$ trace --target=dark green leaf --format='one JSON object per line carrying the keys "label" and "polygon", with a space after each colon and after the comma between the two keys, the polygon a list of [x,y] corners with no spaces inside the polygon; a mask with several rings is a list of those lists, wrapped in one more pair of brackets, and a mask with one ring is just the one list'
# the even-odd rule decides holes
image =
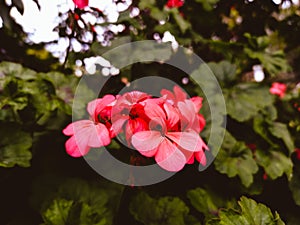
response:
{"label": "dark green leaf", "polygon": [[213,219],[209,221],[205,224],[212,225],[264,225],[268,224],[273,225],[284,225],[284,222],[280,218],[277,212],[273,214],[270,209],[266,206],[260,203],[256,203],[254,200],[247,198],[243,196],[238,203],[241,210],[239,211],[232,209],[226,209],[221,211],[218,219]]}
{"label": "dark green leaf", "polygon": [[291,179],[289,183],[289,187],[292,193],[293,197],[294,200],[297,205],[300,206],[300,168],[296,167],[293,170],[292,178]]}
{"label": "dark green leaf", "polygon": [[52,204],[42,215],[44,221],[46,225],[67,225],[67,221],[68,215],[73,203],[73,201],[64,199],[55,199]]}
{"label": "dark green leaf", "polygon": [[286,124],[281,123],[277,122],[273,122],[269,127],[269,130],[274,136],[283,140],[290,153],[290,154],[294,152],[295,147],[289,131]]}
{"label": "dark green leaf", "polygon": [[226,100],[227,111],[230,116],[240,122],[246,121],[257,115],[259,111],[264,109],[264,108],[273,104],[273,96],[271,96],[267,87],[263,87],[253,84],[241,84],[236,86],[230,90],[224,93]]}
{"label": "dark green leaf", "polygon": [[0,132],[0,138],[1,136],[0,145],[0,167],[12,167],[18,165],[24,167],[30,167],[30,162],[32,155],[30,151],[32,144],[32,139],[29,133],[22,131],[18,125],[11,123],[1,123]]}
{"label": "dark green leaf", "polygon": [[188,191],[187,196],[189,199],[193,207],[197,209],[197,210],[205,215],[205,219],[207,220],[214,217],[218,214],[220,209],[226,207],[233,207],[233,202],[231,201],[225,201],[225,199],[223,199],[217,196],[217,194],[201,188],[196,188],[196,189]]}
{"label": "dark green leaf", "polygon": [[277,151],[271,151],[265,152],[261,150],[258,149],[256,152],[256,157],[258,164],[262,166],[267,174],[271,179],[275,179],[282,176],[284,172],[288,176],[286,177],[290,178],[292,173],[293,164],[290,158],[289,158],[282,153]]}
{"label": "dark green leaf", "polygon": [[141,193],[136,196],[133,200],[130,205],[130,211],[136,220],[146,225],[157,225],[161,224],[168,225],[185,225],[185,219],[188,215],[189,210],[183,201],[176,197],[162,197],[157,200],[152,198],[145,193]]}
{"label": "dark green leaf", "polygon": [[253,180],[253,175],[258,171],[258,167],[253,157],[251,150],[245,146],[245,144],[241,142],[238,142],[227,132],[225,136],[224,142],[220,150],[214,163],[216,168],[220,173],[229,175],[227,176],[232,177],[239,176],[243,185],[248,187],[252,184]]}

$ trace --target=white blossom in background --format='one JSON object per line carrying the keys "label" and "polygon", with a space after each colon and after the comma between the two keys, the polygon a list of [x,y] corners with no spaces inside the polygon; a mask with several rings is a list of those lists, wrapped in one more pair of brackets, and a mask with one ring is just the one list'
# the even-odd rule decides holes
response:
{"label": "white blossom in background", "polygon": [[96,16],[90,13],[85,13],[81,15],[81,17],[87,25],[88,23],[92,25],[96,25],[94,24],[98,21],[97,20]]}
{"label": "white blossom in background", "polygon": [[184,77],[183,79],[182,77],[182,83],[185,85],[189,83],[189,78],[188,77]]}
{"label": "white blossom in background", "polygon": [[5,0],[6,5],[11,6],[12,4],[12,0]]}
{"label": "white blossom in background", "polygon": [[75,74],[75,76],[80,77],[84,74],[83,73],[81,69],[80,68],[76,68],[74,72]]}
{"label": "white blossom in background", "polygon": [[78,40],[74,38],[72,38],[71,41],[72,48],[74,51],[75,52],[80,52],[82,50],[82,46],[80,42],[78,42]]}
{"label": "white blossom in background", "polygon": [[135,7],[133,7],[130,12],[130,17],[133,18],[139,15],[140,13],[140,12],[139,8]]}
{"label": "white blossom in background", "polygon": [[108,76],[110,73],[110,69],[106,67],[104,67],[104,69],[103,67],[101,71],[103,75],[104,76]]}
{"label": "white blossom in background", "polygon": [[127,0],[124,2],[119,2],[117,5],[117,11],[120,12],[127,10],[130,5],[132,4],[132,0]]}
{"label": "white blossom in background", "polygon": [[264,72],[263,71],[263,67],[260,65],[255,65],[252,67],[254,75],[254,79],[256,82],[260,82],[264,80],[265,76]]}
{"label": "white blossom in background", "polygon": [[120,72],[121,71],[117,68],[113,66],[110,68],[110,74],[113,76],[118,75]]}
{"label": "white blossom in background", "polygon": [[164,32],[164,34],[162,40],[163,43],[170,42],[171,42],[171,47],[172,45],[173,50],[177,50],[179,46],[179,45],[174,36],[168,31]]}
{"label": "white blossom in background", "polygon": [[3,21],[1,17],[0,18],[0,30],[3,26]]}
{"label": "white blossom in background", "polygon": [[97,69],[97,65],[101,67],[101,73],[104,75],[102,76],[106,76],[113,75],[111,76],[118,75],[120,72],[120,70],[112,65],[111,64],[109,61],[100,56],[95,56],[97,57],[92,57],[86,58],[83,60],[85,65],[85,70],[90,74],[95,74]]}
{"label": "white blossom in background", "polygon": [[78,59],[75,61],[75,63],[77,67],[81,67],[83,64],[82,60]]}
{"label": "white blossom in background", "polygon": [[161,42],[161,38],[159,33],[154,33],[153,35],[153,39],[159,42]]}
{"label": "white blossom in background", "polygon": [[[68,16],[66,13],[70,10],[74,10],[75,6],[72,0],[38,0],[41,7],[39,10],[36,4],[31,0],[22,0],[24,4],[24,12],[22,16],[14,6],[10,13],[11,15],[22,27],[24,31],[28,34],[27,42],[37,43],[48,42],[54,42],[46,45],[46,49],[52,53],[54,57],[58,57],[61,63],[64,61],[65,52],[68,47],[69,43],[66,46],[66,41],[62,41],[58,33],[59,32],[53,29],[58,26],[60,22],[66,20]],[[127,0],[123,3],[118,3],[118,6],[113,0],[89,0],[89,6],[101,10],[106,17],[108,22],[116,22],[119,16],[119,12],[127,9],[132,4],[132,0]],[[102,23],[107,22],[101,17],[97,18],[92,13],[85,13],[80,16],[85,22],[94,25],[97,23]],[[75,40],[71,40],[71,48],[76,52],[88,49],[88,46],[82,44]],[[108,29],[97,25],[94,28],[97,34],[97,39],[100,43],[104,41],[103,33]],[[89,42],[93,40],[93,33],[86,31],[82,41]],[[121,32],[125,29],[125,25],[120,25],[115,28],[116,33]],[[83,21],[77,20],[79,27],[84,28]],[[8,5],[12,4],[12,0],[5,0]],[[3,25],[3,21],[0,17],[0,29]],[[65,31],[70,35],[72,31],[70,29]],[[60,12],[63,17],[57,17]]]}

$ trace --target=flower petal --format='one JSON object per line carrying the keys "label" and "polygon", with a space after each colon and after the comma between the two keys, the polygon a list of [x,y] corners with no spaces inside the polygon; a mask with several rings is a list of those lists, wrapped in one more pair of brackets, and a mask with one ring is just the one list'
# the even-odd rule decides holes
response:
{"label": "flower petal", "polygon": [[84,128],[89,126],[91,126],[89,125],[94,123],[90,120],[78,120],[80,121],[76,121],[68,125],[63,131],[64,134],[68,136],[74,135],[75,131],[77,131],[82,128]]}
{"label": "flower petal", "polygon": [[132,145],[140,152],[143,154],[142,152],[145,152],[156,149],[161,142],[162,142],[164,138],[162,136],[160,132],[156,131],[140,131],[142,132],[138,132],[133,135],[131,141]]}
{"label": "flower petal", "polygon": [[166,119],[166,116],[163,110],[159,105],[155,104],[152,102],[147,102],[145,106],[145,112],[147,116],[151,119]]}
{"label": "flower petal", "polygon": [[165,103],[164,106],[165,111],[167,115],[167,117],[168,127],[171,128],[179,121],[179,115],[175,108],[171,105],[169,103]]}
{"label": "flower petal", "polygon": [[177,144],[182,148],[186,150],[196,152],[194,151],[199,151],[203,149],[205,144],[204,143],[202,139],[200,138],[199,134],[193,131],[189,131],[191,132],[169,132],[165,135]]}
{"label": "flower petal", "polygon": [[63,131],[62,131],[64,135],[71,136],[74,134],[73,128],[73,124],[72,123],[68,125],[67,126],[64,130],[63,128]]}
{"label": "flower petal", "polygon": [[107,106],[112,103],[115,99],[116,98],[112,95],[106,95],[102,98],[99,98],[92,101],[88,103],[87,108],[87,110],[89,114],[92,118],[96,118],[98,114],[99,113]]}
{"label": "flower petal", "polygon": [[190,99],[194,105],[196,113],[197,112],[199,112],[202,106],[202,104],[203,98],[202,98],[198,96],[194,97],[193,97]]}
{"label": "flower petal", "polygon": [[66,151],[70,156],[75,157],[80,157],[86,155],[90,149],[87,145],[79,147],[78,142],[76,140],[75,136],[71,136],[66,142],[65,145]]}
{"label": "flower petal", "polygon": [[170,104],[174,105],[176,100],[174,94],[170,91],[166,89],[162,89],[164,90],[161,90],[160,94],[163,96],[165,96],[167,100]]}
{"label": "flower petal", "polygon": [[127,115],[119,115],[115,116],[112,120],[112,130],[117,134],[121,132],[123,128],[124,124],[129,118],[129,116]]}
{"label": "flower petal", "polygon": [[181,87],[180,89],[180,87],[176,85],[177,86],[173,86],[175,87],[173,88],[177,103],[178,102],[185,101],[187,99],[187,95],[186,92],[183,91]]}
{"label": "flower petal", "polygon": [[200,152],[195,152],[195,157],[198,162],[202,165],[205,166],[207,162],[206,160],[206,156],[204,151],[198,151]]}
{"label": "flower petal", "polygon": [[184,166],[186,162],[186,159],[183,153],[173,144],[168,140],[166,139],[159,145],[158,150],[155,156],[155,159],[159,166],[168,171],[175,172],[180,171]]}
{"label": "flower petal", "polygon": [[86,132],[89,132],[89,140],[88,145],[91,147],[99,147],[108,145],[111,141],[110,136],[110,134],[106,126],[102,124],[98,124],[90,127],[90,129]]}

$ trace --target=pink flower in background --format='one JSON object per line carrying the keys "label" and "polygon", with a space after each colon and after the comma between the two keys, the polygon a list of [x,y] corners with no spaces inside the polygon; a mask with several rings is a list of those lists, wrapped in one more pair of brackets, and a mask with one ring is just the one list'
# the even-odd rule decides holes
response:
{"label": "pink flower in background", "polygon": [[170,8],[178,8],[183,6],[184,2],[183,0],[168,0],[168,2],[166,4],[167,7]]}
{"label": "pink flower in background", "polygon": [[88,104],[87,110],[90,116],[90,120],[82,120],[74,122],[68,125],[63,131],[64,135],[71,136],[66,142],[65,145],[67,153],[73,157],[80,157],[86,155],[89,151],[91,147],[95,147],[94,148],[108,145],[111,140],[111,132],[108,130],[110,129],[108,121],[109,113],[107,109],[111,106],[109,105],[115,101],[115,97],[111,95],[106,95],[101,99],[97,99],[93,101]]}
{"label": "pink flower in background", "polygon": [[278,95],[281,98],[283,98],[285,94],[287,87],[285,84],[277,82],[274,82],[272,85],[271,89],[270,87],[270,93],[274,95]]}
{"label": "pink flower in background", "polygon": [[87,6],[88,6],[89,2],[89,0],[73,0],[74,3],[76,7],[80,8],[78,9],[82,9]]}

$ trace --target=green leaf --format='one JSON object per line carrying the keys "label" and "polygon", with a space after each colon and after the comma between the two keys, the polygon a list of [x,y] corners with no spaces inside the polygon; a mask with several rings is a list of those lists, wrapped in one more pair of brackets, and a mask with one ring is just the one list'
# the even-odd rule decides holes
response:
{"label": "green leaf", "polygon": [[263,87],[255,84],[241,84],[236,86],[230,90],[224,92],[224,97],[225,95],[226,101],[227,111],[230,116],[240,122],[246,121],[256,116],[259,111],[264,109],[264,108],[273,104],[273,96],[271,96],[267,87]]}
{"label": "green leaf", "polygon": [[19,126],[13,123],[1,123],[0,130],[0,138],[1,136],[0,145],[0,167],[12,167],[16,165],[23,167],[30,167],[30,162],[32,155],[30,151],[32,144],[32,140],[31,135],[21,130]]}
{"label": "green leaf", "polygon": [[136,220],[146,225],[157,225],[161,224],[168,225],[185,225],[185,218],[188,216],[189,210],[183,201],[176,197],[163,197],[156,200],[145,193],[140,193],[133,199],[130,205],[130,211]]}
{"label": "green leaf", "polygon": [[223,83],[223,85],[227,83],[229,83],[235,80],[236,78],[236,66],[227,61],[222,61],[218,63],[211,62],[207,64],[210,68],[219,81]]}
{"label": "green leaf", "polygon": [[276,212],[273,214],[270,209],[266,206],[260,203],[257,203],[253,200],[242,196],[238,203],[240,207],[239,211],[232,209],[227,209],[220,211],[219,218],[210,220],[205,224],[214,225],[264,225],[268,224],[273,225],[284,225],[284,222],[280,218],[279,214]]}
{"label": "green leaf", "polygon": [[289,187],[292,193],[293,197],[294,200],[297,205],[300,206],[300,169],[299,165],[294,167],[292,177],[289,183]]}
{"label": "green leaf", "polygon": [[68,215],[73,203],[73,201],[64,199],[55,199],[48,209],[42,214],[43,219],[46,225],[63,225],[67,224],[67,221]]}
{"label": "green leaf", "polygon": [[[36,188],[37,192],[32,198],[32,199],[36,206],[41,209],[41,213],[47,225],[79,224],[82,225],[112,225],[113,215],[116,210],[120,197],[121,191],[119,186],[101,183],[101,185],[87,182],[80,179],[68,179],[63,182],[61,178],[52,184],[49,184],[49,179],[43,180],[36,183]],[[70,203],[69,206],[62,209],[52,206],[60,206],[61,199],[63,199],[63,203]],[[55,220],[49,220],[49,216],[45,217],[44,215],[58,215]],[[60,213],[58,213],[58,208]]]}
{"label": "green leaf", "polygon": [[182,33],[185,33],[187,29],[189,29],[191,26],[191,24],[182,17],[179,12],[177,8],[172,8],[171,10],[171,14],[172,14]]}
{"label": "green leaf", "polygon": [[277,122],[275,122],[270,125],[269,130],[274,136],[283,140],[285,144],[288,149],[290,154],[294,152],[295,147],[289,131],[286,124],[281,123]]}
{"label": "green leaf", "polygon": [[[130,65],[137,62],[140,62],[141,56],[143,54],[143,61],[146,62],[160,61],[161,62],[168,60],[172,56],[173,52],[172,48],[170,43],[159,43],[152,41],[140,42],[137,46],[137,44],[131,41],[131,39],[123,38],[115,39],[113,43],[114,45],[118,45],[114,48],[109,49],[111,50],[105,52],[102,56],[109,61],[113,63],[114,66],[118,68],[122,68],[125,66]],[[125,42],[124,45],[119,46],[119,43],[115,43],[119,40],[121,43],[121,40]]]}
{"label": "green leaf", "polygon": [[216,193],[213,193],[208,190],[206,190],[201,188],[197,188],[192,190],[188,191],[187,196],[189,199],[193,207],[205,215],[205,219],[207,220],[214,217],[218,214],[220,209],[226,207],[233,207],[233,202],[231,201],[226,201],[223,199],[217,196]]}
{"label": "green leaf", "polygon": [[261,165],[265,170],[265,171],[270,178],[274,180],[283,175],[283,173],[286,173],[287,177],[290,178],[292,173],[293,164],[290,158],[289,158],[282,153],[277,151],[271,151],[265,152],[261,150],[258,149],[255,154],[256,155],[256,159],[259,165]]}
{"label": "green leaf", "polygon": [[224,142],[220,150],[214,163],[216,168],[219,172],[223,174],[227,174],[228,177],[232,177],[239,176],[243,185],[248,188],[253,182],[253,175],[258,171],[258,167],[253,157],[251,150],[242,142],[237,141],[227,132],[225,136]]}
{"label": "green leaf", "polygon": [[21,64],[9,62],[5,62],[5,61],[0,63],[0,70],[4,75],[4,77],[14,77],[19,78],[23,80],[31,80],[36,78],[36,72],[30,69],[26,68],[24,68]]}
{"label": "green leaf", "polygon": [[255,117],[254,116],[253,123],[253,127],[254,131],[258,134],[265,140],[274,148],[278,147],[277,146],[271,139],[271,137],[270,133],[268,129],[268,122],[267,124],[264,118],[261,114],[260,114]]}
{"label": "green leaf", "polygon": [[215,4],[219,2],[221,0],[195,0],[196,2],[201,3],[203,7],[206,11],[210,11],[213,10]]}
{"label": "green leaf", "polygon": [[167,13],[163,11],[156,7],[152,7],[151,11],[150,12],[151,17],[158,21],[165,21],[169,18],[168,17]]}
{"label": "green leaf", "polygon": [[191,203],[197,210],[205,215],[213,214],[214,215],[218,213],[219,207],[216,205],[217,203],[215,199],[213,199],[213,196],[209,195],[206,190],[205,190],[201,188],[196,188],[198,189],[190,190],[187,195]]}
{"label": "green leaf", "polygon": [[257,203],[253,200],[245,197],[241,197],[239,204],[241,208],[242,212],[242,217],[246,224],[252,225],[273,224],[284,224],[277,213],[275,213],[275,217],[272,213],[270,209],[266,206],[260,203]]}
{"label": "green leaf", "polygon": [[267,50],[263,51],[256,51],[249,48],[244,48],[244,52],[251,58],[254,59],[258,59],[266,70],[272,75],[270,76],[274,76],[278,75],[278,73],[283,72],[287,72],[291,69],[286,58],[284,55],[283,51],[280,50],[273,52]]}

